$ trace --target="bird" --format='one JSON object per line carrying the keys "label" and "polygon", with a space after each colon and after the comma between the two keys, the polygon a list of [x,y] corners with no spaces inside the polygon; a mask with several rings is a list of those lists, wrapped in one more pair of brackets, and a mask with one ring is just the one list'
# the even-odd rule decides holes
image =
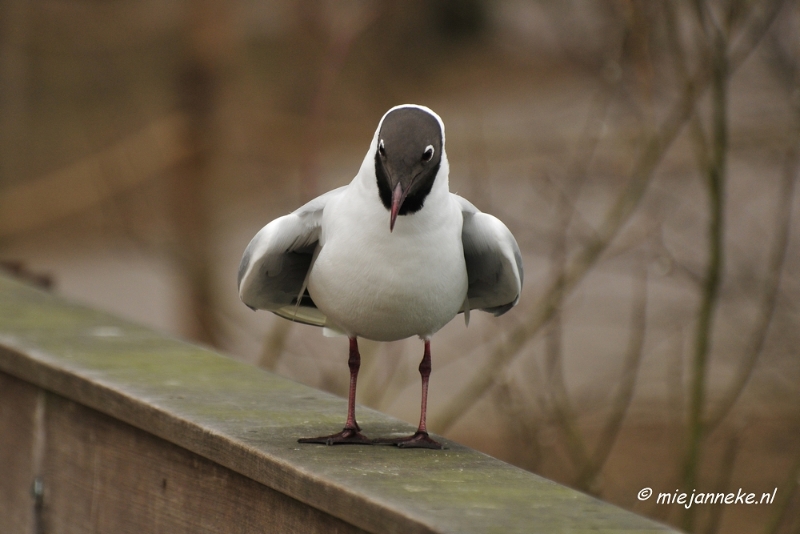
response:
{"label": "bird", "polygon": [[[295,211],[271,221],[256,234],[245,249],[237,275],[240,300],[251,309],[267,310],[288,320],[324,328],[325,335],[346,335],[349,339],[348,365],[350,373],[347,420],[341,433],[297,440],[301,443],[338,444],[391,444],[406,448],[440,449],[443,445],[429,436],[426,423],[428,384],[432,368],[430,342],[433,335],[461,312],[468,326],[470,310],[481,310],[499,317],[518,304],[523,282],[523,266],[518,244],[506,225],[449,190],[449,164],[445,149],[445,128],[441,117],[426,106],[407,104],[391,108],[382,116],[360,169],[351,182],[313,199]],[[362,433],[355,416],[356,387],[360,363],[358,338],[386,342],[418,336],[425,344],[419,369],[422,385],[420,420],[417,431],[408,437],[370,439]]]}

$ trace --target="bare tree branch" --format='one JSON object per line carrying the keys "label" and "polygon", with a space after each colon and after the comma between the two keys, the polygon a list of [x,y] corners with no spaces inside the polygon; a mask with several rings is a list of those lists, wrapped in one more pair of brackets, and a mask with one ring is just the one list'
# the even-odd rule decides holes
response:
{"label": "bare tree branch", "polygon": [[596,233],[567,264],[565,269],[550,283],[524,322],[510,332],[505,340],[497,345],[488,362],[462,390],[455,395],[447,406],[434,417],[432,427],[443,433],[486,393],[496,379],[497,371],[509,363],[526,343],[551,319],[565,297],[583,278],[594,265],[635,210],[644,194],[656,168],[694,110],[695,101],[708,83],[705,73],[701,73],[685,86],[678,101],[672,108],[660,127],[646,142],[631,172],[628,183],[608,212]]}
{"label": "bare tree branch", "polygon": [[[740,56],[739,48],[729,51],[729,33],[733,23],[733,10],[722,17],[712,11],[711,6],[700,4],[699,16],[712,48],[712,100],[712,140],[710,164],[706,169],[710,216],[709,227],[709,256],[696,326],[695,341],[691,372],[686,440],[682,471],[681,483],[686,490],[696,488],[704,440],[707,434],[704,412],[706,407],[707,369],[710,352],[715,312],[723,273],[725,220],[724,219],[729,127],[728,120],[728,86],[732,77],[733,60],[747,55]],[[777,0],[768,5],[773,9],[751,9],[755,21],[746,27],[742,40],[752,46],[759,42],[783,3]],[[683,511],[682,528],[690,532],[693,528],[696,509],[690,508]],[[771,18],[761,16],[763,10],[769,13]]]}
{"label": "bare tree branch", "polygon": [[[712,79],[712,124],[713,140],[710,164],[705,170],[710,212],[708,232],[708,259],[696,325],[694,352],[691,366],[686,449],[682,470],[682,483],[685,490],[695,488],[697,479],[705,431],[703,424],[703,414],[706,400],[707,372],[715,314],[723,272],[724,253],[725,205],[725,189],[727,169],[729,128],[728,119],[728,85],[730,81],[727,50],[728,42],[727,29],[715,25],[709,38],[713,40]],[[683,513],[682,529],[692,531],[695,512],[690,508]]]}
{"label": "bare tree branch", "polygon": [[[628,184],[607,213],[597,232],[597,237],[589,241],[568,263],[564,272],[551,281],[524,321],[512,330],[495,347],[487,362],[477,372],[471,381],[453,396],[448,404],[432,418],[432,428],[445,432],[486,394],[495,382],[500,371],[511,362],[534,335],[551,319],[563,300],[576,286],[595,264],[622,227],[630,218],[647,189],[655,169],[694,111],[697,100],[703,95],[710,82],[710,73],[701,69],[682,89],[678,99],[658,128],[644,144],[643,148],[631,171]],[[783,4],[783,0],[774,0],[754,11],[735,40],[728,61],[728,74],[732,75],[759,43]]]}
{"label": "bare tree branch", "polygon": [[[783,269],[788,247],[791,225],[793,218],[792,208],[794,196],[794,190],[800,165],[800,102],[794,102],[795,121],[794,142],[790,147],[786,158],[781,186],[778,193],[775,226],[777,230],[769,257],[761,304],[759,307],[758,318],[743,359],[732,383],[718,405],[716,412],[707,418],[706,425],[709,431],[717,427],[733,407],[747,383],[762,351],[775,311]],[[792,79],[797,80],[797,65],[790,65],[793,69]]]}

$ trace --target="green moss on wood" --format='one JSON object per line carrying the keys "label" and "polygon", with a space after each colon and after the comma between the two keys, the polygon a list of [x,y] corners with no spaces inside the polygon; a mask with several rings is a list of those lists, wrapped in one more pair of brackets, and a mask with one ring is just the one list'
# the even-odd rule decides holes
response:
{"label": "green moss on wood", "polygon": [[[64,300],[0,277],[0,369],[129,423],[367,530],[386,532],[664,532],[670,529],[447,440],[448,450],[401,450],[393,447],[323,446],[297,444],[296,438],[339,430],[346,407],[345,400],[304,386],[199,347]],[[413,432],[412,426],[366,408],[359,408],[359,421],[370,437]]]}

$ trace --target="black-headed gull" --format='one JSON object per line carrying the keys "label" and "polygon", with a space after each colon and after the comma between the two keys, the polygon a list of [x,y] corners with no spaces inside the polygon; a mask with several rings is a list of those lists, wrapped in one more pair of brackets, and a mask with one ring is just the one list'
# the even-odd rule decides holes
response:
{"label": "black-headed gull", "polygon": [[[322,195],[296,210],[269,223],[256,234],[244,252],[238,275],[240,299],[251,308],[268,310],[286,319],[317,326],[349,336],[350,382],[347,419],[342,433],[298,440],[304,443],[341,444],[393,443],[403,447],[441,448],[440,444],[429,437],[426,426],[427,388],[431,370],[430,337],[461,312],[479,309],[500,316],[518,303],[524,277],[518,244],[506,226],[499,219],[479,211],[471,203],[449,191],[449,166],[445,150],[445,131],[441,118],[426,106],[404,105],[391,108],[381,120],[359,171],[351,183]],[[424,341],[424,355],[419,368],[422,379],[421,417],[417,433],[404,439],[371,440],[362,434],[355,418],[355,393],[360,360],[357,337],[386,342],[398,340],[417,335]]]}

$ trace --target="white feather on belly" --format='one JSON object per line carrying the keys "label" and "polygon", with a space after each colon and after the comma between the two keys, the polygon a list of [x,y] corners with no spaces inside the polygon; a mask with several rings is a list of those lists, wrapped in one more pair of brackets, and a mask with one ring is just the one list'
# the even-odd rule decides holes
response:
{"label": "white feather on belly", "polygon": [[[398,217],[394,232],[389,232],[389,213],[380,202],[363,202],[346,195],[340,201],[326,206],[320,243],[322,247],[311,271],[308,288],[314,302],[327,317],[332,327],[340,329],[350,336],[357,336],[378,341],[392,341],[416,335],[427,338],[448,323],[462,308],[467,293],[467,276],[461,237],[462,213],[448,195],[436,195],[432,192],[422,210],[416,213]],[[352,196],[358,197],[359,190],[354,188]]]}

